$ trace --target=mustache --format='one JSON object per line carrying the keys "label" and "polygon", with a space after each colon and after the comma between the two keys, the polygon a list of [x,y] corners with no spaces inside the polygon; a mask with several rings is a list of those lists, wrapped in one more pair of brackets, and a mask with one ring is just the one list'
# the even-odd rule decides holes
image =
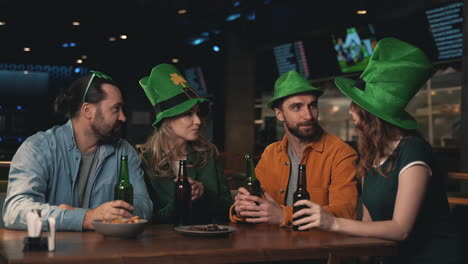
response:
{"label": "mustache", "polygon": [[300,126],[312,126],[316,124],[316,122],[311,120],[309,121],[308,121],[300,123],[297,124],[298,128]]}

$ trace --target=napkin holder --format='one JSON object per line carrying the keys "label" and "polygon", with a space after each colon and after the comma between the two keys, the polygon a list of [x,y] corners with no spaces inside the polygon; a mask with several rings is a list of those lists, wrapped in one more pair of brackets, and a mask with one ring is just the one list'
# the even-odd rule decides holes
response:
{"label": "napkin holder", "polygon": [[[23,251],[55,251],[55,218],[51,217],[48,218],[49,232],[47,237],[43,237],[41,231],[42,221],[40,218],[40,212],[36,211],[32,211],[32,214],[35,214],[34,217],[29,216],[28,229],[28,236],[24,238],[24,246]],[[33,230],[33,227],[34,223],[37,229]],[[39,233],[38,231],[37,227],[39,229]]]}
{"label": "napkin holder", "polygon": [[48,251],[48,238],[46,237],[41,237],[43,236],[39,237],[25,237],[24,240],[24,247],[23,251]]}

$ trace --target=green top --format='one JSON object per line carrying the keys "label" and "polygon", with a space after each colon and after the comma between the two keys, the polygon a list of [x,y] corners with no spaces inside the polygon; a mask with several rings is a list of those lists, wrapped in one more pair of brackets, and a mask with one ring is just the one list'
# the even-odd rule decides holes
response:
{"label": "green top", "polygon": [[[202,197],[192,203],[192,224],[210,224],[214,219],[217,223],[224,222],[229,222],[229,212],[230,206],[234,203],[225,178],[220,160],[212,156],[203,168],[186,167],[188,177],[200,182],[204,184],[204,193]],[[161,224],[172,224],[175,211],[174,202],[174,192],[175,178],[159,177],[151,172],[148,167],[148,162],[143,161],[148,190],[153,203],[153,218],[151,222]],[[187,164],[190,165],[196,161],[196,154],[192,153],[188,155]],[[152,153],[146,153],[145,159],[151,157]]]}
{"label": "green top", "polygon": [[[439,171],[433,159],[431,146],[421,138],[417,137],[409,137],[402,140],[394,151],[396,155],[392,169],[389,173],[387,178],[380,175],[374,168],[366,175],[362,195],[363,202],[367,208],[373,221],[383,221],[392,219],[398,187],[399,175],[402,170],[407,166],[412,163],[426,164],[430,169],[432,173],[426,195],[410,236],[405,241],[400,243],[400,250],[398,263],[448,263],[449,256],[456,262],[460,260],[462,255],[459,250],[461,247],[458,238],[449,231],[449,208],[443,182],[443,176]],[[384,172],[388,165],[388,160],[381,166]]]}

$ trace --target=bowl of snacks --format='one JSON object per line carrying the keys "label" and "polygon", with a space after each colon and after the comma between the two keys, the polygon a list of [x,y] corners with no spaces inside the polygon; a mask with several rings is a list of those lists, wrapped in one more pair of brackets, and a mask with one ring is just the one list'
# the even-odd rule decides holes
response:
{"label": "bowl of snacks", "polygon": [[141,219],[137,216],[135,216],[131,218],[115,219],[110,219],[94,220],[93,224],[95,231],[105,236],[114,237],[132,238],[137,236],[143,232],[145,224],[149,221]]}

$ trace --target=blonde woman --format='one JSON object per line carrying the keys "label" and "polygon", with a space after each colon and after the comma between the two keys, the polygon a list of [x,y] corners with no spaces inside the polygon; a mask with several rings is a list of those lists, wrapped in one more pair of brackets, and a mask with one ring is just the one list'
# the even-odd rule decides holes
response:
{"label": "blonde woman", "polygon": [[174,204],[174,181],[178,172],[180,160],[187,160],[187,173],[192,189],[192,224],[206,224],[215,221],[221,222],[228,221],[228,211],[233,201],[219,160],[217,148],[205,138],[201,132],[202,122],[200,115],[200,109],[207,100],[198,96],[194,90],[190,88],[186,81],[174,66],[167,64],[160,64],[152,69],[150,76],[141,79],[140,83],[157,113],[156,120],[153,124],[155,130],[141,149],[148,189],[153,202],[153,223],[172,223],[175,211]]}

